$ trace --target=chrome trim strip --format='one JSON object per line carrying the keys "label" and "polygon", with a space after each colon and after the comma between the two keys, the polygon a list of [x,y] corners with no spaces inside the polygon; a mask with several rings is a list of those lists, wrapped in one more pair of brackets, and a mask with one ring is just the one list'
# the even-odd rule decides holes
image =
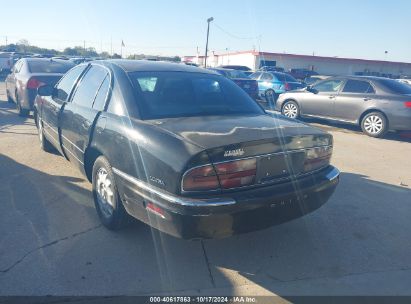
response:
{"label": "chrome trim strip", "polygon": [[72,145],[83,154],[84,154],[84,151],[75,144],[62,134],[61,133],[62,138],[63,138]]}
{"label": "chrome trim strip", "polygon": [[57,134],[58,134],[58,130],[57,132],[51,125],[46,122],[41,118],[40,117],[40,121],[44,123],[43,124],[47,125],[50,130]]}
{"label": "chrome trim strip", "polygon": [[53,140],[57,145],[58,146],[59,146],[59,142],[45,129],[43,129],[43,132],[47,134],[51,140]]}
{"label": "chrome trim strip", "polygon": [[326,177],[329,181],[333,181],[339,177],[340,173],[340,171],[336,168],[334,166],[334,169],[328,173],[327,172]]}
{"label": "chrome trim strip", "polygon": [[[76,148],[78,150],[82,153],[84,154],[84,151],[75,144],[62,134],[61,133],[62,138],[63,138]],[[41,121],[48,126],[50,130],[51,130],[58,135],[58,132],[57,131],[53,129],[53,127],[46,122],[41,118],[39,118],[40,120]],[[48,133],[49,135],[51,134],[49,133]]]}
{"label": "chrome trim strip", "polygon": [[[152,185],[137,179],[125,173],[120,170],[113,167],[113,172],[136,186],[138,189],[136,190],[142,190],[148,192],[152,195],[154,195],[170,203],[185,206],[202,207],[219,206],[223,206],[236,204],[235,200],[227,198],[203,199],[196,199],[183,197],[172,194]],[[147,196],[142,193],[138,192],[143,196]]]}
{"label": "chrome trim strip", "polygon": [[83,166],[84,164],[74,153],[69,150],[71,149],[67,149],[69,148],[63,145],[65,144],[62,144],[62,146],[64,149],[65,147],[64,152],[69,152],[71,156],[72,155],[78,162],[80,162]]}

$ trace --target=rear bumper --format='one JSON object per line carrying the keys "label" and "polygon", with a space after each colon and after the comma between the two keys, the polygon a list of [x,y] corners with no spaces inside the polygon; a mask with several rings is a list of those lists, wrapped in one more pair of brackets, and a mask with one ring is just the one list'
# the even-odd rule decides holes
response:
{"label": "rear bumper", "polygon": [[[330,166],[325,169],[291,182],[234,192],[223,196],[207,198],[189,198],[173,195],[143,182],[137,180],[118,170],[114,169],[121,194],[127,211],[136,218],[161,231],[174,236],[187,239],[206,238],[221,238],[262,229],[300,217],[313,211],[325,204],[334,191],[339,181],[339,171],[335,168]],[[162,215],[145,208],[148,201],[162,209]]]}

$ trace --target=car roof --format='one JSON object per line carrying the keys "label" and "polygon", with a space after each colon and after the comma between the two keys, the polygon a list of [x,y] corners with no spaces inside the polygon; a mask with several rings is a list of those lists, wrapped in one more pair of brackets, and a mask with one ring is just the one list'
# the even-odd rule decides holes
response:
{"label": "car roof", "polygon": [[360,76],[355,75],[351,76],[337,76],[328,78],[327,80],[333,78],[344,79],[361,80],[377,81],[382,80],[393,80],[391,79],[386,77],[370,76]]}
{"label": "car roof", "polygon": [[215,72],[210,71],[206,69],[198,67],[182,64],[167,62],[158,61],[140,60],[112,59],[114,60],[101,60],[97,62],[104,64],[112,64],[117,66],[121,68],[126,72],[142,72],[163,71],[186,72],[198,73],[215,74]]}
{"label": "car roof", "polygon": [[66,63],[70,65],[72,65],[72,62],[67,60],[58,59],[52,58],[46,58],[30,57],[27,57],[19,59],[22,60],[29,62],[53,62]]}

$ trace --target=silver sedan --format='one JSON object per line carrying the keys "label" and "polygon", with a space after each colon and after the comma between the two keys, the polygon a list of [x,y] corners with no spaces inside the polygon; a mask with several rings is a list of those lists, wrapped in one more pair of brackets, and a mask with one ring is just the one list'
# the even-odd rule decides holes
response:
{"label": "silver sedan", "polygon": [[281,94],[276,104],[276,109],[289,118],[312,117],[359,125],[365,134],[374,137],[382,137],[388,130],[411,130],[411,87],[407,85],[388,78],[372,77],[350,77],[333,77],[302,89]]}

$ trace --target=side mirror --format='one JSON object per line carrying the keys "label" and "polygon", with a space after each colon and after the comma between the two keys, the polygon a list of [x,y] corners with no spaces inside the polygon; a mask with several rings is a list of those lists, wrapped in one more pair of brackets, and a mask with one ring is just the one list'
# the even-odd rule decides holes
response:
{"label": "side mirror", "polygon": [[48,85],[46,85],[39,87],[37,90],[37,94],[40,96],[52,96],[54,89],[52,86]]}
{"label": "side mirror", "polygon": [[318,92],[319,91],[313,88],[313,87],[309,85],[309,86],[306,87],[306,90],[314,94],[317,94]]}

